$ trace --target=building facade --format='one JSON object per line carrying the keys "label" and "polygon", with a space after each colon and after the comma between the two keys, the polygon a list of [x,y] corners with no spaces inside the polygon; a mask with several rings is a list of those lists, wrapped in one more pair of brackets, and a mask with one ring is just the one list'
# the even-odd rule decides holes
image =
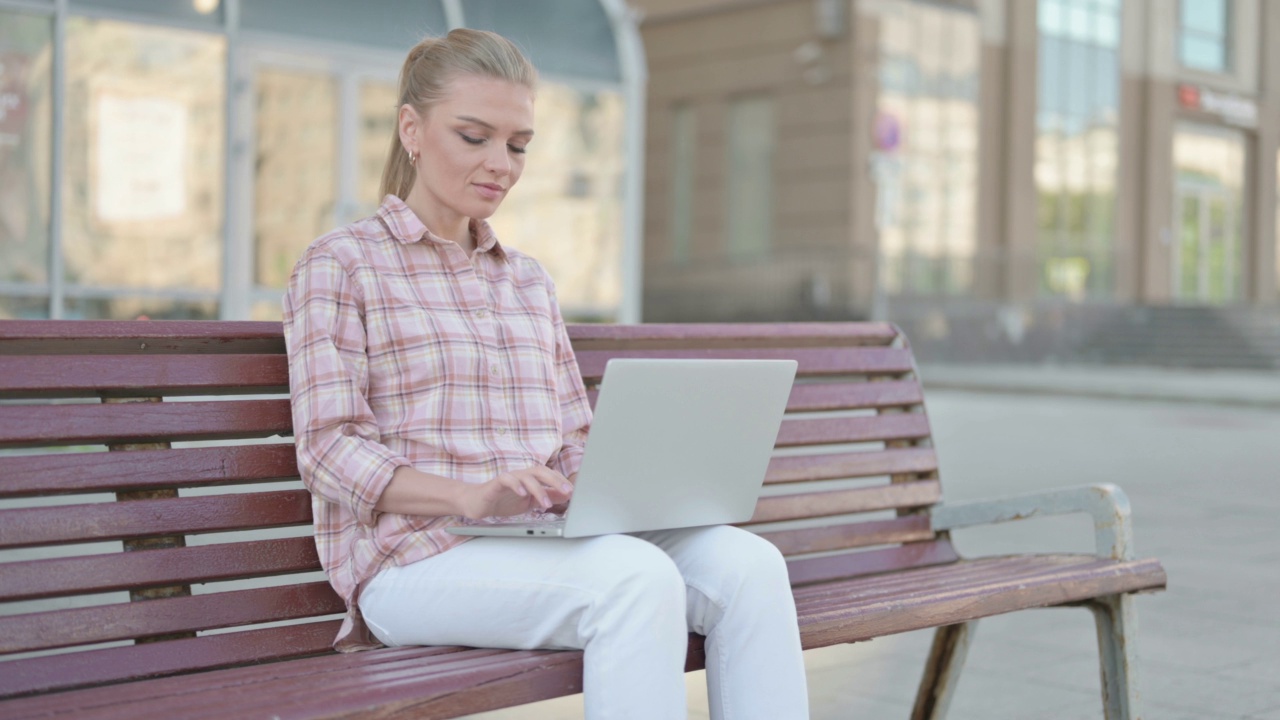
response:
{"label": "building facade", "polygon": [[394,128],[398,73],[406,51],[424,36],[466,26],[498,31],[522,46],[543,75],[536,111],[538,141],[531,144],[527,172],[493,223],[503,241],[540,259],[557,280],[565,314],[577,318],[635,318],[639,303],[621,259],[639,247],[639,156],[629,137],[643,138],[644,61],[633,19],[622,0],[560,0],[545,5],[482,0],[0,0],[0,318],[130,319],[134,318],[273,319],[280,317],[280,296],[296,259],[311,239],[376,209],[380,176]]}
{"label": "building facade", "polygon": [[1042,357],[1064,352],[1117,313],[1134,308],[1206,307],[1268,313],[1280,308],[1277,191],[1280,174],[1280,42],[1280,3],[1250,0],[643,0],[642,32],[650,67],[645,253],[644,316],[648,321],[885,318],[904,324],[919,344],[937,341],[947,357],[979,357],[1000,346],[1008,353]]}

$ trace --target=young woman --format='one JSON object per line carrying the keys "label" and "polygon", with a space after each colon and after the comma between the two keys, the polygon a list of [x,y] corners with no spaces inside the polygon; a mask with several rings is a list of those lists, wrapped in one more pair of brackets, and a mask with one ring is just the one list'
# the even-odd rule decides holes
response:
{"label": "young woman", "polygon": [[[534,259],[500,244],[486,222],[521,176],[533,130],[536,72],[512,43],[492,33],[454,29],[447,37],[426,39],[410,51],[401,73],[398,121],[383,179],[384,202],[374,216],[338,229],[312,242],[294,269],[283,305],[300,476],[313,495],[317,545],[324,569],[349,609],[334,646],[345,651],[384,645],[460,645],[509,648],[572,648],[584,650],[584,691],[587,718],[683,718],[686,710],[683,670],[689,630],[706,635],[708,680],[713,718],[807,718],[806,686],[795,612],[784,561],[772,544],[734,527],[697,528],[566,540],[464,538],[445,532],[453,524],[541,511],[569,499],[592,417],[549,276]],[[655,456],[652,471],[662,473],[663,457]]]}

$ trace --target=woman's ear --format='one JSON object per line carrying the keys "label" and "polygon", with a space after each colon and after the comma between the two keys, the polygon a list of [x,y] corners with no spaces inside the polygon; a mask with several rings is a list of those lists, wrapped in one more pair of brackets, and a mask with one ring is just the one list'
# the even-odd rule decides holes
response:
{"label": "woman's ear", "polygon": [[410,104],[406,103],[400,107],[398,115],[398,129],[402,147],[416,154],[420,153],[418,137],[424,119]]}

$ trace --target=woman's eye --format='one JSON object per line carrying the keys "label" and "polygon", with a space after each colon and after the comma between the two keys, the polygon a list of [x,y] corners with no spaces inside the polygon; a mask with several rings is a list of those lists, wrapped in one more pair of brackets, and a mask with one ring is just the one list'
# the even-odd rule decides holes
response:
{"label": "woman's eye", "polygon": [[483,143],[485,139],[481,138],[472,137],[462,133],[459,133],[463,140],[470,144],[475,145],[479,145]]}
{"label": "woman's eye", "polygon": [[525,147],[508,144],[508,147],[512,152],[520,154],[524,154],[528,151]]}

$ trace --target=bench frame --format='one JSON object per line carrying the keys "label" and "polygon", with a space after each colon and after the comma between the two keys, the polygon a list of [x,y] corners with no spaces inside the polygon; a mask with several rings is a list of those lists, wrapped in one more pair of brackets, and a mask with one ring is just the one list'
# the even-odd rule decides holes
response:
{"label": "bench frame", "polygon": [[[0,716],[32,718],[67,713],[89,717],[219,716],[207,703],[239,693],[284,717],[455,717],[581,691],[581,654],[573,651],[500,651],[459,648],[398,648],[337,656],[327,649],[338,622],[325,619],[341,604],[324,581],[192,597],[191,585],[214,580],[289,575],[319,569],[313,545],[300,539],[185,548],[185,537],[206,532],[308,524],[311,516],[306,490],[258,491],[210,499],[179,497],[178,487],[268,482],[298,476],[289,445],[171,450],[171,442],[207,438],[261,438],[292,433],[287,399],[241,399],[240,395],[281,393],[288,385],[279,323],[0,321],[0,400],[17,399],[25,405],[0,404],[0,450],[105,442],[108,454],[0,456],[0,499],[116,491],[117,503],[0,510],[0,550],[110,539],[122,541],[125,554],[0,563],[0,603],[91,593],[74,582],[32,581],[46,568],[94,567],[98,557],[148,569],[110,589],[129,589],[129,602],[86,610],[40,610],[0,620],[0,683]],[[899,329],[885,323],[788,323],[720,325],[569,326],[585,382],[593,388],[610,357],[796,357],[802,364],[765,489],[751,526],[788,555],[805,649],[932,627],[936,629],[912,713],[913,720],[945,718],[980,618],[1027,608],[1077,605],[1093,612],[1097,627],[1104,712],[1108,720],[1141,718],[1134,593],[1163,590],[1166,575],[1157,561],[1134,559],[1129,501],[1115,485],[1085,486],[956,504],[941,503],[937,464],[914,358]],[[965,559],[951,547],[951,530],[1073,512],[1089,514],[1095,526],[1096,554]],[[81,628],[50,644],[39,633],[68,621],[102,621],[135,623],[131,636]],[[4,662],[2,655],[127,637],[137,644]],[[275,619],[310,618],[308,624],[198,636],[196,632]],[[327,679],[347,680],[353,668],[361,673],[346,704],[326,701]],[[191,610],[247,603],[263,609],[219,619],[191,618]],[[112,465],[101,484],[78,484],[76,462]],[[703,667],[702,638],[691,634],[687,670]],[[62,406],[63,398],[101,398],[102,404]],[[131,482],[134,474],[171,478],[163,482]],[[83,526],[58,522],[59,513],[85,521]],[[849,453],[849,444],[882,449]]]}

